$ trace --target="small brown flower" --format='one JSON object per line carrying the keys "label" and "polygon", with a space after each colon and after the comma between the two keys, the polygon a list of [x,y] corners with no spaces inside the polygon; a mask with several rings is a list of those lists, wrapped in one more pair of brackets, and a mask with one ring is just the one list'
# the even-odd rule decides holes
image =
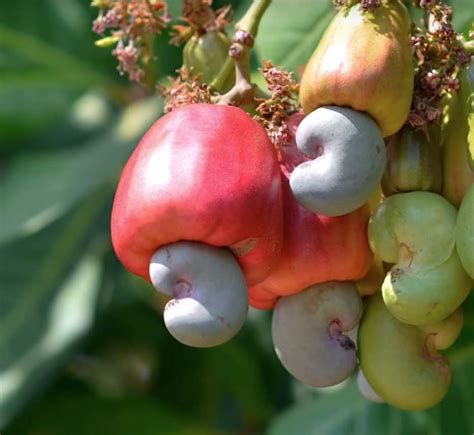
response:
{"label": "small brown flower", "polygon": [[174,33],[169,43],[176,45],[180,45],[188,40],[194,34],[200,35],[208,32],[221,30],[230,23],[231,5],[225,6],[215,11],[212,8],[213,0],[184,0],[182,15],[180,18],[186,25],[177,25],[173,26]]}
{"label": "small brown flower", "polygon": [[258,114],[253,118],[265,128],[270,139],[276,147],[283,146],[289,139],[289,133],[286,121],[287,117],[292,113],[300,109],[297,98],[299,89],[299,86],[293,78],[293,73],[284,70],[273,66],[271,62],[267,61],[263,61],[263,68],[260,70],[267,83],[268,91],[272,94],[268,99],[258,98],[259,105],[256,110]]}
{"label": "small brown flower", "polygon": [[149,0],[95,0],[91,5],[100,8],[99,14],[92,26],[94,32],[103,35],[108,31],[114,40],[118,41],[116,46],[112,53],[117,59],[119,63],[118,68],[121,74],[127,73],[132,81],[141,81],[144,76],[143,66],[152,58],[151,37],[161,32],[166,26],[170,19],[165,1]]}
{"label": "small brown flower", "polygon": [[429,124],[440,120],[442,112],[439,106],[442,99],[459,88],[459,82],[457,75],[461,67],[471,59],[463,48],[458,35],[452,27],[452,10],[440,0],[418,0],[417,5],[426,10],[429,16],[427,29],[414,26],[411,39],[414,57],[417,64],[415,72],[415,83],[413,100],[408,122],[415,128],[425,130]]}
{"label": "small brown flower", "polygon": [[170,85],[168,86],[159,85],[158,90],[165,102],[164,112],[167,113],[182,105],[201,103],[211,103],[212,94],[206,85],[201,83],[199,75],[193,76],[191,71],[183,66],[179,69],[177,78],[169,77]]}

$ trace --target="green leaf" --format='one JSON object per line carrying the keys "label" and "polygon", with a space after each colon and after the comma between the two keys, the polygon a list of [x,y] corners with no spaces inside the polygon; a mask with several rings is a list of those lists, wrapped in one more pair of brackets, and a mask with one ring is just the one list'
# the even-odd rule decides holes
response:
{"label": "green leaf", "polygon": [[272,61],[275,65],[282,66],[291,71],[300,72],[314,51],[324,31],[335,13],[335,8],[330,0],[300,0],[296,2],[292,0],[273,0],[265,14],[262,20],[256,42],[256,51],[260,60],[265,59]]}
{"label": "green leaf", "polygon": [[450,0],[445,2],[452,6],[453,14],[453,25],[454,29],[458,32],[463,32],[468,33],[470,28],[472,29],[474,18],[472,0]]}
{"label": "green leaf", "polygon": [[474,328],[474,294],[464,303],[465,324],[461,337],[448,354],[452,369],[452,385],[445,399],[433,409],[415,412],[402,411],[384,404],[371,403],[362,398],[358,392],[355,381],[350,381],[344,386],[325,393],[318,389],[316,398],[298,403],[276,419],[268,431],[268,435],[284,435],[295,432],[299,435],[327,435],[380,433],[397,435],[403,433],[426,435],[474,433],[474,392],[472,388],[474,384]]}
{"label": "green leaf", "polygon": [[64,360],[68,352],[91,327],[97,307],[101,287],[103,242],[94,238],[96,232],[90,231],[104,212],[104,199],[110,197],[110,190],[102,190],[94,195],[72,214],[34,236],[11,243],[0,249],[0,272],[2,279],[0,298],[0,403],[0,427],[4,426],[9,419],[22,407],[35,391],[51,377]]}
{"label": "green leaf", "polygon": [[13,149],[15,143],[46,129],[63,118],[67,110],[79,93],[91,87],[117,91],[118,78],[110,51],[98,50],[93,44],[95,37],[91,30],[91,23],[94,12],[79,0],[70,0],[62,2],[52,2],[48,0],[35,0],[34,5],[28,0],[19,0],[14,2],[3,2],[0,17],[0,141],[4,153]]}
{"label": "green leaf", "polygon": [[221,392],[233,399],[240,410],[242,415],[249,421],[253,423],[266,421],[271,413],[268,398],[263,386],[261,369],[258,365],[255,356],[250,353],[249,350],[241,345],[238,340],[234,340],[219,348],[209,349],[206,356],[206,371],[212,373],[213,382],[217,382],[221,388]]}
{"label": "green leaf", "polygon": [[161,110],[161,103],[157,98],[139,102],[129,107],[115,126],[86,143],[58,151],[30,153],[17,156],[10,161],[2,181],[2,225],[0,229],[0,244],[17,237],[33,234],[63,215],[76,203],[84,198],[92,191],[111,180],[121,169],[140,137],[158,116]]}
{"label": "green leaf", "polygon": [[168,408],[167,404],[152,399],[131,397],[118,399],[108,399],[96,397],[84,393],[74,394],[66,394],[62,393],[50,398],[32,409],[5,431],[5,435],[34,435],[38,434],[57,435],[130,435],[134,434],[147,435],[165,434],[170,435],[212,435],[214,431],[204,430],[199,424],[189,421],[184,412],[180,414]]}

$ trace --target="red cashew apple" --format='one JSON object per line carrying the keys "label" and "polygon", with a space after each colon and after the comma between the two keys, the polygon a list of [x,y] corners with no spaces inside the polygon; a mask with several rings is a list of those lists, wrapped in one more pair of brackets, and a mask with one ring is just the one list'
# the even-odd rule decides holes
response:
{"label": "red cashew apple", "polygon": [[280,296],[288,296],[299,292],[312,285],[332,280],[345,281],[360,279],[367,273],[371,265],[372,258],[367,238],[367,227],[369,216],[369,208],[365,206],[343,216],[332,217],[316,214],[301,206],[294,197],[290,188],[289,181],[293,169],[307,159],[298,149],[294,139],[295,130],[305,115],[295,114],[290,117],[289,124],[292,140],[285,146],[280,149],[279,155],[283,190],[284,216],[284,242],[281,256],[272,273],[266,280],[250,288],[249,293],[249,302],[254,308],[269,309],[273,307]]}
{"label": "red cashew apple", "polygon": [[174,297],[165,308],[165,323],[175,338],[187,344],[202,347],[220,344],[237,333],[246,317],[248,307],[246,287],[257,284],[268,276],[279,257],[282,240],[282,212],[280,176],[276,153],[264,129],[239,108],[220,105],[195,104],[181,107],[162,117],[146,133],[123,170],[113,204],[111,228],[113,246],[119,259],[129,271],[150,281],[160,290]]}

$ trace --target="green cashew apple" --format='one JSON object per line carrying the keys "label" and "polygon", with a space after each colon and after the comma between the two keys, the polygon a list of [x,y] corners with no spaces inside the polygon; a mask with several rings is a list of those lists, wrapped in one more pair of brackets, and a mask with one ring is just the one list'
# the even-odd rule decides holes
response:
{"label": "green cashew apple", "polygon": [[410,40],[411,21],[406,8],[400,0],[382,0],[379,8],[365,12],[359,2],[342,7],[325,32],[312,56],[307,64],[302,77],[300,91],[300,99],[305,113],[310,113],[319,107],[328,105],[347,106],[359,111],[368,113],[378,124],[384,137],[391,135],[398,131],[407,119],[411,104],[414,81],[414,69],[412,63],[412,48]]}
{"label": "green cashew apple", "polygon": [[[192,68],[193,74],[199,74],[202,82],[210,84],[219,72],[228,58],[228,52],[231,42],[228,36],[222,31],[211,31],[200,35],[193,35],[188,41],[183,49],[183,65],[187,68]],[[227,78],[223,83],[222,89],[216,89],[220,92],[226,92],[232,87],[235,77],[235,70],[231,69]]]}
{"label": "green cashew apple", "polygon": [[[429,408],[440,402],[447,393],[451,380],[451,369],[447,360],[438,350],[437,345],[441,342],[441,350],[453,344],[458,335],[462,324],[457,313],[436,325],[431,325],[424,330],[418,327],[406,324],[398,320],[388,311],[380,294],[376,294],[369,299],[360,325],[358,339],[359,359],[362,370],[368,382],[378,396],[390,405],[406,410],[415,411]],[[443,336],[442,340],[437,340],[437,336]]]}
{"label": "green cashew apple", "polygon": [[312,286],[299,293],[279,299],[274,309],[272,321],[272,335],[274,347],[278,357],[287,371],[304,384],[315,387],[323,387],[335,385],[346,379],[355,368],[357,361],[355,344],[348,335],[357,325],[362,314],[362,302],[356,287],[351,282],[330,281]]}
{"label": "green cashew apple", "polygon": [[388,196],[398,193],[413,191],[429,191],[437,193],[441,192],[442,180],[442,172],[440,148],[438,144],[429,141],[425,133],[420,131],[416,131],[408,125],[405,125],[398,133],[390,137],[387,143],[387,163],[382,182],[383,195]]}
{"label": "green cashew apple", "polygon": [[391,196],[381,204],[369,223],[368,230],[369,242],[373,251],[385,262],[394,264],[382,283],[382,293],[385,304],[392,314],[400,321],[414,325],[422,325],[441,321],[458,308],[467,296],[472,282],[463,268],[455,247],[456,209],[446,200],[439,195],[428,192],[410,192]]}
{"label": "green cashew apple", "polygon": [[472,279],[474,279],[474,185],[470,187],[470,188],[463,199],[458,213],[456,225],[456,245],[462,265]]}
{"label": "green cashew apple", "polygon": [[309,160],[298,165],[293,171],[290,178],[291,189],[298,202],[304,207],[316,213],[331,216],[340,216],[350,213],[367,202],[380,183],[386,163],[385,145],[379,128],[372,118],[365,114],[346,107],[328,106],[319,108],[304,118],[296,132],[297,147]]}
{"label": "green cashew apple", "polygon": [[462,200],[467,191],[474,183],[474,101],[474,60],[468,65],[462,68],[459,74],[460,84],[460,89],[452,95],[448,103],[446,125],[442,131],[443,188],[442,193],[454,206],[459,207]]}

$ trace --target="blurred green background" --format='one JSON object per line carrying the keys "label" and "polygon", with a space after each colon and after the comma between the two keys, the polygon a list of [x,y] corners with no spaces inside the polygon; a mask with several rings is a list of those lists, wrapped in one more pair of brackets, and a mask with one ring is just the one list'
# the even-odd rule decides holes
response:
{"label": "blurred green background", "polygon": [[[275,357],[270,338],[270,313],[251,310],[247,324],[235,340],[217,349],[203,350],[187,348],[174,341],[165,330],[161,316],[163,303],[149,285],[127,273],[114,257],[109,238],[109,219],[114,190],[122,167],[143,132],[161,114],[162,102],[154,92],[147,91],[118,76],[110,50],[94,48],[95,35],[89,30],[96,13],[85,0],[1,0],[0,5],[0,428],[2,435],[269,434],[473,434],[474,428],[474,295],[467,300],[465,329],[458,343],[449,351],[453,368],[453,385],[444,403],[429,411],[409,413],[370,403],[359,396],[353,380],[334,388],[318,390],[307,388],[291,379]],[[254,53],[255,66],[264,58],[295,71],[301,70],[335,11],[327,0],[274,0],[263,20]],[[163,78],[173,73],[181,64],[181,50],[168,45],[166,33],[158,41],[157,73]],[[466,32],[473,19],[471,0],[452,0],[456,30]],[[168,1],[174,18],[180,15],[181,1]],[[233,1],[238,18],[250,1]],[[214,1],[219,7],[230,1]]]}

